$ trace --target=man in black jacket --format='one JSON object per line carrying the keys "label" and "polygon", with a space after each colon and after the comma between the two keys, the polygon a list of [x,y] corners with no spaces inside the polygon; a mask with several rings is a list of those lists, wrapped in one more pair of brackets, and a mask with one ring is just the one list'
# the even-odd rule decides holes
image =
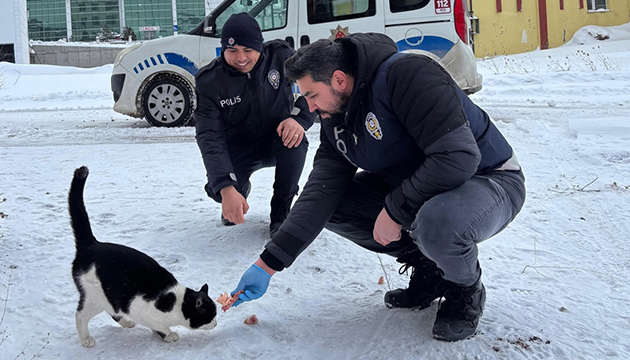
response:
{"label": "man in black jacket", "polygon": [[288,78],[295,79],[311,110],[319,112],[322,117],[320,143],[308,181],[288,218],[252,267],[245,272],[235,291],[244,290],[236,304],[263,296],[271,275],[288,267],[325,227],[369,250],[394,256],[404,265],[402,269],[413,268],[409,288],[386,292],[384,301],[389,308],[426,308],[436,299],[443,297],[433,328],[433,336],[438,340],[457,341],[474,335],[484,306],[486,293],[482,283],[477,244],[495,235],[507,226],[520,211],[525,199],[524,177],[513,150],[485,112],[474,104],[441,66],[426,56],[398,53],[394,42],[383,34],[355,34],[335,41],[321,40],[301,49],[284,64]]}
{"label": "man in black jacket", "polygon": [[226,225],[242,224],[249,207],[246,200],[251,188],[250,177],[253,172],[264,167],[276,166],[271,203],[270,236],[273,236],[287,216],[294,197],[298,191],[298,183],[304,165],[308,144],[304,132],[313,124],[315,115],[309,112],[307,102],[301,96],[295,102],[291,82],[284,75],[283,63],[296,52],[286,42],[279,40],[263,43],[261,30],[255,19],[245,13],[233,14],[223,26],[221,38],[222,50],[221,55],[199,71],[196,77],[197,107],[195,111],[196,139],[202,155],[208,179],[205,189],[209,197],[222,204],[221,221]]}

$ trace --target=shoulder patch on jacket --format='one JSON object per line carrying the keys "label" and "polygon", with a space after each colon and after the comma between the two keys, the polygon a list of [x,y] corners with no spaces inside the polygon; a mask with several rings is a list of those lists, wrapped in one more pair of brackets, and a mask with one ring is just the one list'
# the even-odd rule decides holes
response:
{"label": "shoulder patch on jacket", "polygon": [[368,112],[365,123],[367,129],[371,136],[378,140],[382,140],[383,136],[381,127],[379,122],[375,115],[371,112]]}

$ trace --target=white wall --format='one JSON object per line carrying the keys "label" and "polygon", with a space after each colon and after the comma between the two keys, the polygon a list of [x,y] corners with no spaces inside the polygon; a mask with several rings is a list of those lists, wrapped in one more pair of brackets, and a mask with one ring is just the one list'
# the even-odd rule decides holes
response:
{"label": "white wall", "polygon": [[3,11],[0,11],[0,44],[14,44],[15,59],[16,63],[23,64],[29,64],[28,37],[27,9],[26,0],[0,0],[0,7]]}
{"label": "white wall", "polygon": [[28,41],[28,28],[27,7],[26,0],[14,0],[14,3],[17,3],[14,8],[15,27],[16,37],[15,43],[16,63],[21,64],[26,64],[30,63],[30,59]]}
{"label": "white wall", "polygon": [[5,44],[11,44],[15,42],[15,37],[14,14],[13,8],[14,6],[14,0],[0,0],[0,7],[3,11],[0,11],[0,43]]}

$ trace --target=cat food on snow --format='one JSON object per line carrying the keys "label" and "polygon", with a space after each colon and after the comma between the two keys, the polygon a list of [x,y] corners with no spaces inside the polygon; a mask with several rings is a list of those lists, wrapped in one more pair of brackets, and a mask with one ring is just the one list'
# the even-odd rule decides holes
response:
{"label": "cat food on snow", "polygon": [[222,305],[222,308],[223,312],[227,311],[228,309],[232,307],[234,302],[238,299],[239,295],[244,293],[243,289],[238,291],[232,296],[231,296],[226,292],[225,292],[218,297],[216,301],[221,305]]}
{"label": "cat food on snow", "polygon": [[251,315],[244,320],[244,324],[251,325],[256,325],[258,323],[258,319],[257,319],[256,315]]}

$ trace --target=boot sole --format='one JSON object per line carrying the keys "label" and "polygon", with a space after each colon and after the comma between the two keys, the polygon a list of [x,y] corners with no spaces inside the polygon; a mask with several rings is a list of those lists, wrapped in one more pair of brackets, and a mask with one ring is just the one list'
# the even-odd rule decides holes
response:
{"label": "boot sole", "polygon": [[385,302],[386,307],[390,309],[401,309],[418,310],[422,310],[427,308],[430,307],[432,302],[436,300],[432,300],[431,302],[427,303],[422,303],[422,304],[410,307],[396,306],[395,306],[392,304]]}

